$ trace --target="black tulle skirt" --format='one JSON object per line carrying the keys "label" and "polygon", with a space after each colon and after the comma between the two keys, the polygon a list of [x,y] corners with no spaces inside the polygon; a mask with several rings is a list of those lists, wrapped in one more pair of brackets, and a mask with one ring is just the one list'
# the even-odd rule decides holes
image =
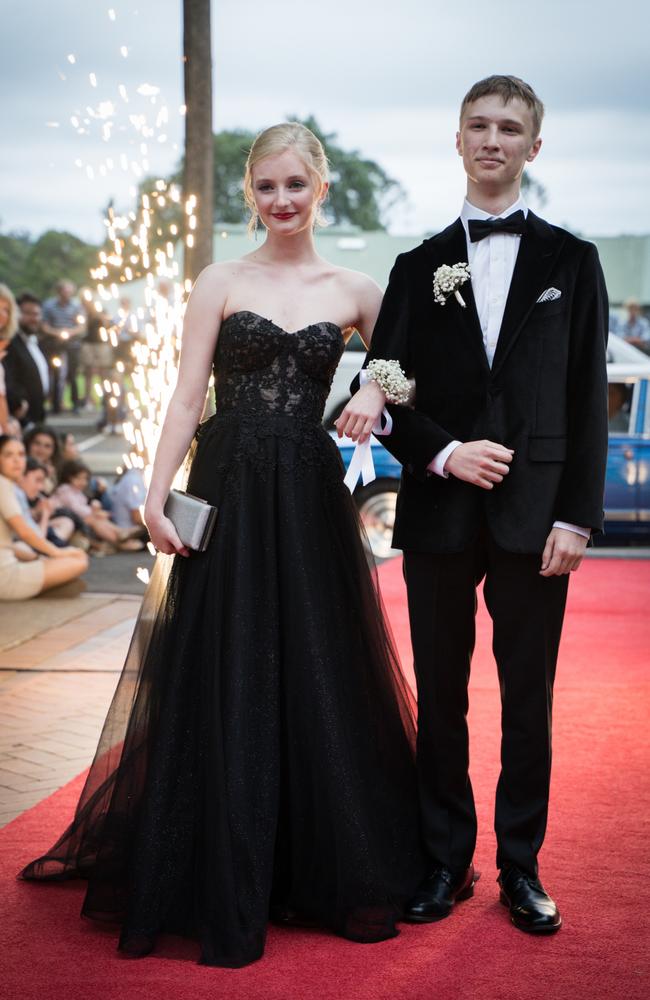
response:
{"label": "black tulle skirt", "polygon": [[121,923],[120,948],[132,954],[147,954],[162,930],[197,938],[203,963],[237,967],[262,955],[270,910],[291,912],[357,941],[374,941],[393,936],[402,906],[422,875],[414,761],[414,704],[394,652],[362,546],[356,508],[342,482],[342,467],[336,446],[319,426],[298,427],[286,417],[251,423],[219,415],[202,425],[186,488],[220,507],[217,527],[207,552],[186,558],[159,556],[144,598],[127,657],[72,824],[54,846],[20,873],[27,880],[88,879],[83,915]]}

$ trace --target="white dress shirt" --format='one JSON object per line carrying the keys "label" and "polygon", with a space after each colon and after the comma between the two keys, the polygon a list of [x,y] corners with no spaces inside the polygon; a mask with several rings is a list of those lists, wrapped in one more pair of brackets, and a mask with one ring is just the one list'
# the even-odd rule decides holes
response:
{"label": "white dress shirt", "polygon": [[[520,194],[517,201],[497,216],[491,214],[474,206],[465,198],[460,218],[466,235],[467,257],[471,272],[471,284],[483,337],[483,341],[489,365],[492,366],[522,235],[507,233],[493,233],[479,241],[472,243],[469,236],[469,219],[490,220],[507,217],[520,209],[526,217],[529,209]],[[428,467],[431,472],[447,478],[449,474],[444,468],[452,452],[463,442],[453,441],[436,455]],[[556,520],[553,526],[573,531],[588,538],[591,530]]]}

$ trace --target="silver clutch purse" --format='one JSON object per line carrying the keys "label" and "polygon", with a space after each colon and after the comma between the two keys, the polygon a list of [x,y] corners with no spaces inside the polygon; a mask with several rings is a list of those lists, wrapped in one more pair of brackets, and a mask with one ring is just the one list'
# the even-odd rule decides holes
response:
{"label": "silver clutch purse", "polygon": [[217,518],[218,508],[209,504],[207,501],[180,490],[172,489],[169,493],[164,508],[164,513],[172,522],[182,543],[190,549],[200,552],[205,551],[209,543]]}

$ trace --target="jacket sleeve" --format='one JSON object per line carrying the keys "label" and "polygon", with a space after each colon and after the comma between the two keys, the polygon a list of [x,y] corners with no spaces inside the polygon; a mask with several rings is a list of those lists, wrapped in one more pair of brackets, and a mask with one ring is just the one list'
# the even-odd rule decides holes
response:
{"label": "jacket sleeve", "polygon": [[603,507],[608,441],[608,416],[606,350],[608,331],[608,298],[603,274],[595,245],[588,244],[580,264],[572,308],[567,387],[567,446],[565,464],[556,502],[555,519],[591,528],[593,534],[603,530]]}
{"label": "jacket sleeve", "polygon": [[27,391],[22,379],[16,353],[11,343],[7,353],[2,363],[5,372],[7,403],[8,401],[9,411],[13,413],[23,400],[27,398]]}
{"label": "jacket sleeve", "polygon": [[[409,256],[404,254],[397,257],[391,273],[378,318],[372,335],[371,346],[364,362],[364,369],[372,359],[398,360],[407,377],[416,377],[416,403],[414,409],[405,406],[389,404],[388,409],[394,422],[390,435],[382,436],[380,440],[386,449],[400,461],[408,472],[420,480],[428,476],[427,467],[437,453],[454,439],[452,435],[442,428],[426,414],[417,410],[417,373],[415,369],[414,349],[417,332],[409,280]],[[357,391],[360,383],[358,374],[349,387],[352,393]]]}

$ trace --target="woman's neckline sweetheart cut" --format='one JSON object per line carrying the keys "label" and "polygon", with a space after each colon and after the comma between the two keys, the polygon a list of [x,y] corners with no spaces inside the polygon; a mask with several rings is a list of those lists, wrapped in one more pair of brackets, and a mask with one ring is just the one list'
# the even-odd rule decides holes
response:
{"label": "woman's neckline sweetheart cut", "polygon": [[343,334],[342,330],[338,325],[332,321],[321,321],[308,324],[303,327],[293,331],[289,331],[274,322],[268,318],[252,310],[241,309],[234,312],[225,317],[222,322],[222,326],[237,316],[245,315],[249,315],[261,320],[288,336],[294,336],[319,326],[328,326],[334,328],[343,340]]}

